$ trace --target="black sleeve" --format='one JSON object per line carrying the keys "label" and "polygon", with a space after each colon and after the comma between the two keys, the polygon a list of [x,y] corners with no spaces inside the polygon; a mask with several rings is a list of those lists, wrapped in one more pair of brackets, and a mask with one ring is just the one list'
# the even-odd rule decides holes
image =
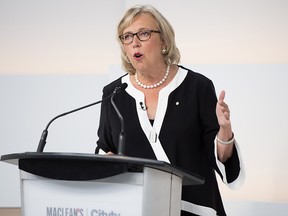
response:
{"label": "black sleeve", "polygon": [[[200,104],[202,106],[200,109],[200,114],[202,121],[203,141],[204,139],[205,147],[209,160],[213,167],[219,175],[223,178],[223,177],[217,165],[214,150],[215,152],[215,138],[219,130],[219,126],[218,121],[216,114],[216,110],[217,98],[215,90],[213,83],[209,79],[209,82],[205,83],[199,100],[202,100]],[[224,164],[228,183],[233,182],[238,176],[240,172],[240,162],[237,150],[234,145],[233,154]]]}
{"label": "black sleeve", "polygon": [[240,169],[240,164],[237,150],[234,144],[233,152],[232,156],[225,162],[223,163],[225,167],[227,182],[230,183],[237,179],[238,175],[239,177]]}
{"label": "black sleeve", "polygon": [[217,166],[216,161],[214,150],[215,150],[215,145],[214,141],[217,134],[219,130],[219,126],[216,114],[216,107],[217,99],[214,86],[211,80],[205,79],[207,80],[202,81],[201,85],[199,88],[198,101],[199,99],[199,110],[201,122],[201,129],[202,139],[205,146],[205,148],[206,154],[210,163],[215,170],[220,173],[220,171]]}

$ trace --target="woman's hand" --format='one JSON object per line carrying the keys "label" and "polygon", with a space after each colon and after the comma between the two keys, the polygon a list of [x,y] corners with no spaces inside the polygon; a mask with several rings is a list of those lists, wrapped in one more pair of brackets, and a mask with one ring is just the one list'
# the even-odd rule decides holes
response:
{"label": "woman's hand", "polygon": [[[222,144],[233,139],[233,135],[231,123],[230,118],[230,111],[228,105],[224,102],[225,96],[225,91],[221,91],[216,107],[216,113],[218,121],[220,127],[219,131],[217,135],[217,140],[222,140],[217,142],[217,148],[218,158],[221,162],[225,162],[232,155],[233,151],[233,142],[230,144]],[[220,142],[223,141],[222,143]]]}
{"label": "woman's hand", "polygon": [[216,113],[219,125],[224,129],[231,129],[230,115],[230,111],[228,106],[224,101],[225,95],[225,91],[221,91],[220,96],[219,94],[219,99],[217,103],[216,109]]}

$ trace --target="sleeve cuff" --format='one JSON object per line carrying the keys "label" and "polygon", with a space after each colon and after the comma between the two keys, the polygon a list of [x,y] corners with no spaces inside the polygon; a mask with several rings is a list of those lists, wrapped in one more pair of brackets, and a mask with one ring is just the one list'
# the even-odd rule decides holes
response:
{"label": "sleeve cuff", "polygon": [[215,138],[215,150],[214,152],[216,160],[216,163],[219,169],[222,176],[223,176],[222,180],[228,187],[229,188],[233,190],[239,189],[244,183],[245,179],[245,169],[243,161],[241,154],[239,145],[238,144],[236,139],[234,142],[234,144],[236,148],[239,160],[240,167],[240,171],[237,178],[232,182],[228,183],[227,179],[227,175],[226,171],[225,166],[222,162],[217,159],[217,141]]}

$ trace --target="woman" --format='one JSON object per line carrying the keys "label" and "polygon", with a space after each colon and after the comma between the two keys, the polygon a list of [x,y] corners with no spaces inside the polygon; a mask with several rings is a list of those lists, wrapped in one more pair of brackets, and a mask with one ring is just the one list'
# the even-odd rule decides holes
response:
{"label": "woman", "polygon": [[[238,148],[232,130],[230,119],[230,110],[224,101],[225,91],[220,92],[219,100],[217,101],[213,84],[209,79],[178,64],[180,60],[180,54],[176,46],[173,28],[165,18],[154,8],[150,6],[136,6],[127,11],[118,25],[119,42],[121,47],[123,67],[128,73],[103,88],[103,97],[109,95],[115,88],[123,83],[128,83],[127,89],[116,96],[115,101],[125,121],[126,139],[125,155],[129,156],[162,160],[200,175],[206,179],[204,185],[198,186],[184,186],[182,192],[182,216],[189,215],[226,215],[222,202],[215,175],[215,171],[220,175],[225,184],[233,188],[239,186],[242,182],[243,178]],[[100,122],[98,133],[99,138],[97,146],[109,154],[116,153],[120,128],[118,116],[110,103],[102,103]]]}

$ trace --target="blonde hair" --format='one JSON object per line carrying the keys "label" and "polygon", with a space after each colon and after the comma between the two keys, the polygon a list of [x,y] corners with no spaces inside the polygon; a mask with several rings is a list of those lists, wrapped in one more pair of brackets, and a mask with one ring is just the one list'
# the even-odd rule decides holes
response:
{"label": "blonde hair", "polygon": [[175,34],[173,28],[166,18],[156,9],[150,5],[139,5],[133,7],[126,11],[124,15],[118,25],[118,42],[120,43],[121,51],[121,56],[122,66],[124,70],[131,74],[135,74],[135,69],[129,61],[126,56],[124,50],[123,45],[119,38],[119,36],[123,34],[124,29],[125,29],[132,23],[136,16],[144,13],[149,14],[155,19],[160,32],[160,36],[166,45],[166,50],[163,54],[164,62],[167,64],[178,64],[180,60],[180,52],[176,46],[175,39]]}

